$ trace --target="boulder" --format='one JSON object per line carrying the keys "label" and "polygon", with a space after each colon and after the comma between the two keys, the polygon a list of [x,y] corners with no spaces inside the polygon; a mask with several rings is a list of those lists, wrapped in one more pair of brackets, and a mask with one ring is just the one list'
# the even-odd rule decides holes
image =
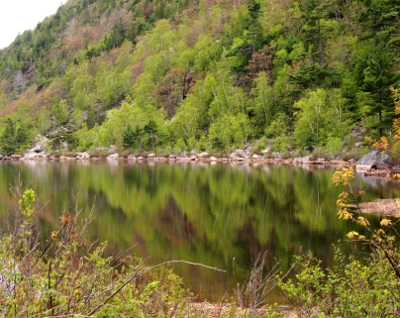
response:
{"label": "boulder", "polygon": [[200,158],[208,157],[210,155],[208,153],[203,151],[204,152],[200,152],[198,155],[199,159]]}
{"label": "boulder", "polygon": [[118,153],[113,153],[115,154],[112,154],[108,156],[107,155],[107,160],[117,160],[119,157]]}
{"label": "boulder", "polygon": [[248,155],[245,150],[240,149],[236,149],[230,156],[232,158],[238,158],[236,157],[244,158],[248,156]]}
{"label": "boulder", "polygon": [[71,161],[76,160],[76,158],[71,156],[69,156],[61,155],[58,159],[61,161]]}
{"label": "boulder", "polygon": [[186,152],[184,151],[185,152],[181,152],[176,155],[177,158],[186,158],[187,156]]}
{"label": "boulder", "polygon": [[297,157],[293,159],[294,163],[308,163],[310,160],[310,156],[306,156],[304,157]]}
{"label": "boulder", "polygon": [[81,153],[77,153],[76,158],[78,160],[90,160],[90,156],[87,152],[83,152]]}
{"label": "boulder", "polygon": [[270,153],[271,149],[272,148],[267,148],[261,151],[261,153],[265,155]]}
{"label": "boulder", "polygon": [[20,160],[35,160],[42,159],[44,154],[45,153],[28,152],[30,153],[26,153],[22,158],[21,156]]}
{"label": "boulder", "polygon": [[356,170],[359,171],[366,171],[378,166],[387,166],[391,164],[392,163],[392,159],[386,154],[381,154],[379,151],[375,150],[365,155],[359,159],[356,165]]}
{"label": "boulder", "polygon": [[33,147],[29,148],[26,150],[24,156],[20,159],[23,160],[31,160],[46,159],[49,155],[49,153],[45,150],[47,145],[49,141],[47,138],[40,135],[35,136],[35,143]]}

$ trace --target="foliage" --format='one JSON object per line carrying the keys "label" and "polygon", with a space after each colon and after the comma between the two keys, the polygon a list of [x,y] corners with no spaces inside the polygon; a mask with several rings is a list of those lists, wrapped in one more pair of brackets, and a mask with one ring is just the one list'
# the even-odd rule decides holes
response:
{"label": "foliage", "polygon": [[45,245],[40,248],[34,221],[36,216],[32,205],[35,201],[35,193],[31,190],[25,190],[19,202],[19,213],[11,233],[2,235],[0,242],[0,257],[1,275],[0,292],[2,305],[0,310],[2,317],[35,316],[40,317],[74,315],[93,315],[105,317],[136,314],[134,315],[140,317],[179,313],[182,309],[188,293],[183,289],[181,280],[165,267],[146,267],[142,261],[126,256],[116,259],[104,255],[107,243],[91,244],[87,242],[85,230],[91,218],[80,221],[79,213],[67,212],[62,215],[59,228],[50,232]]}
{"label": "foliage", "polygon": [[7,118],[4,130],[0,137],[0,141],[2,152],[7,155],[10,155],[20,151],[26,145],[29,140],[29,136],[28,129],[26,126],[26,124],[19,120],[15,120],[11,118]]}
{"label": "foliage", "polygon": [[391,52],[381,46],[379,46],[374,54],[367,60],[367,67],[364,71],[364,83],[363,90],[368,93],[368,96],[370,100],[368,112],[378,113],[378,123],[374,126],[379,129],[379,136],[383,137],[383,129],[390,127],[394,118],[392,110],[393,100],[391,96],[390,88],[397,84],[400,77],[396,74],[395,55]]}
{"label": "foliage", "polygon": [[[52,16],[39,23],[35,29],[19,35],[8,48],[0,51],[0,118],[17,113],[26,105],[27,120],[35,123],[33,128],[44,135],[53,135],[62,130],[68,130],[76,139],[69,144],[70,150],[86,150],[98,146],[122,145],[126,127],[142,129],[152,120],[157,124],[157,134],[146,136],[134,147],[149,151],[172,149],[178,140],[198,142],[205,135],[207,148],[226,150],[263,137],[273,138],[277,149],[300,148],[324,148],[332,152],[340,151],[339,142],[354,123],[362,120],[363,126],[383,136],[393,118],[389,86],[397,87],[399,62],[396,57],[400,35],[398,23],[398,4],[395,0],[349,1],[324,0],[302,1],[253,0],[249,1],[127,1],[91,0],[87,1],[69,1]],[[125,103],[132,106],[134,114],[127,116]],[[27,143],[9,149],[16,152],[25,147]],[[99,132],[98,138],[91,138]]]}
{"label": "foliage", "polygon": [[333,269],[324,270],[321,261],[309,254],[297,257],[296,273],[294,278],[280,285],[289,300],[299,315],[309,317],[337,316],[346,317],[353,317],[361,315],[365,317],[398,317],[400,309],[400,304],[398,295],[400,286],[391,266],[382,251],[376,253],[365,261],[352,258],[346,260],[337,247],[337,253],[335,257],[336,265]]}
{"label": "foliage", "polygon": [[350,231],[347,235],[348,239],[355,244],[367,247],[371,250],[371,254],[364,256],[359,252],[347,259],[336,246],[335,266],[324,271],[320,261],[310,253],[297,257],[297,264],[295,277],[280,285],[292,304],[300,315],[311,316],[339,316],[346,317],[362,315],[366,317],[397,317],[400,313],[399,283],[400,273],[397,265],[399,261],[398,233],[395,226],[399,224],[400,219],[382,216],[378,226],[373,226],[357,204],[364,191],[354,193],[349,183],[354,175],[352,168],[345,165],[336,171],[332,179],[335,185],[344,187],[345,191],[340,194],[337,202],[339,218],[355,223],[360,227],[359,231]]}
{"label": "foliage", "polygon": [[335,143],[335,139],[343,139],[346,133],[349,128],[348,121],[346,121],[344,109],[343,100],[340,94],[337,90],[333,90],[329,93],[321,89],[317,89],[317,91],[312,91],[307,94],[307,98],[300,99],[294,106],[297,111],[294,115],[298,118],[294,134],[297,144],[310,150],[316,147],[322,147],[330,143],[330,147]]}

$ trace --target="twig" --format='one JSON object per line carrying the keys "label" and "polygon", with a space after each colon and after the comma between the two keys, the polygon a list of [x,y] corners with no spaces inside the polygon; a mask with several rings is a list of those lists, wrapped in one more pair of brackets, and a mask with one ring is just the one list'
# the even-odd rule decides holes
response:
{"label": "twig", "polygon": [[114,292],[100,304],[93,309],[87,316],[91,316],[95,313],[101,308],[110,300],[115,296],[129,283],[139,276],[153,269],[164,266],[165,265],[173,263],[183,263],[191,265],[204,267],[210,269],[221,272],[226,272],[226,270],[224,270],[214,267],[210,266],[200,263],[196,263],[188,261],[182,260],[169,260],[171,261],[166,261],[146,268],[144,269],[138,270],[120,285],[115,292]]}

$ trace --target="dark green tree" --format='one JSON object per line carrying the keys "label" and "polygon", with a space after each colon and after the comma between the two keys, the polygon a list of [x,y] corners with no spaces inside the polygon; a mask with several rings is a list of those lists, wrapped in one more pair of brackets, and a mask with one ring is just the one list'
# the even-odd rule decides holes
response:
{"label": "dark green tree", "polygon": [[0,145],[4,154],[9,155],[14,154],[20,150],[29,140],[29,130],[26,125],[22,124],[20,120],[15,120],[8,118],[5,124],[5,129],[2,134],[0,138]]}
{"label": "dark green tree", "polygon": [[367,67],[364,72],[364,80],[363,89],[368,95],[370,99],[370,106],[367,112],[370,114],[378,114],[378,123],[373,126],[379,130],[379,135],[383,136],[383,129],[391,127],[393,121],[394,115],[393,99],[389,88],[393,86],[399,81],[399,76],[396,72],[395,55],[382,45],[380,45],[367,61]]}
{"label": "dark green tree", "polygon": [[240,62],[232,68],[233,72],[240,76],[244,76],[246,73],[245,67],[248,63],[254,53],[263,47],[263,45],[267,42],[263,34],[263,29],[259,21],[259,18],[261,14],[261,6],[258,0],[251,0],[247,7],[248,15],[243,24],[243,33],[241,37],[243,41],[241,44],[230,49],[230,50],[227,54],[228,57],[237,57]]}
{"label": "dark green tree", "polygon": [[1,137],[1,144],[2,152],[7,155],[11,155],[11,154],[15,153],[16,147],[16,126],[14,122],[11,118],[6,119],[5,129]]}
{"label": "dark green tree", "polygon": [[127,128],[124,133],[123,138],[123,147],[126,148],[132,147],[133,143],[133,137],[134,133],[130,124],[128,124]]}
{"label": "dark green tree", "polygon": [[154,150],[156,142],[158,130],[157,124],[152,120],[150,120],[144,127],[144,131],[146,134],[148,139],[148,143],[151,145],[153,153],[154,151]]}
{"label": "dark green tree", "polygon": [[139,152],[142,146],[142,142],[144,131],[143,129],[142,129],[138,126],[137,125],[134,131],[129,123],[124,133],[123,138],[123,147],[126,148],[136,148],[136,151]]}
{"label": "dark green tree", "polygon": [[314,61],[319,63],[320,67],[323,67],[325,63],[324,58],[324,46],[327,36],[323,29],[321,25],[321,19],[326,18],[329,14],[327,8],[327,4],[322,0],[309,0],[301,2],[302,18],[304,22],[303,29],[304,31],[302,36],[306,51],[310,54]]}
{"label": "dark green tree", "polygon": [[400,25],[399,21],[400,9],[400,4],[398,0],[365,0],[361,1],[365,4],[365,9],[360,13],[359,18],[364,30],[363,35],[364,38],[373,38],[377,41],[381,41],[393,47],[400,47]]}

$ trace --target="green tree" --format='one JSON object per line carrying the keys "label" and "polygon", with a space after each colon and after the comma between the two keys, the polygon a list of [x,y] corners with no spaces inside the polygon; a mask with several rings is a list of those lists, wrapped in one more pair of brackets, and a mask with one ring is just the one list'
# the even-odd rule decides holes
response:
{"label": "green tree", "polygon": [[144,135],[144,129],[143,129],[138,126],[135,127],[134,131],[129,123],[123,135],[123,141],[122,141],[124,149],[125,148],[130,148],[134,149],[135,148],[137,153],[140,152],[142,146],[142,142]]}
{"label": "green tree", "polygon": [[365,6],[359,15],[359,20],[362,24],[363,30],[363,38],[374,38],[377,43],[382,42],[390,46],[399,48],[400,44],[400,28],[399,19],[400,5],[397,0],[362,0]]}
{"label": "green tree", "polygon": [[148,144],[151,145],[152,151],[154,152],[155,147],[158,136],[158,129],[157,125],[155,121],[151,119],[144,127],[143,129],[148,139]]}
{"label": "green tree", "polygon": [[305,97],[296,102],[294,106],[296,110],[295,115],[296,119],[294,134],[295,139],[298,146],[307,148],[311,151],[314,147],[321,146],[325,146],[329,138],[333,142],[334,138],[343,138],[345,135],[349,126],[344,110],[345,102],[339,90],[327,91],[322,89],[318,89],[308,93]]}
{"label": "green tree", "polygon": [[69,108],[66,100],[62,100],[53,105],[53,106],[52,110],[55,122],[57,126],[62,126],[67,123],[67,122],[69,118]]}
{"label": "green tree", "polygon": [[11,155],[11,154],[15,153],[16,147],[16,129],[14,121],[10,118],[8,118],[5,124],[5,128],[2,135],[1,136],[1,145],[3,153],[7,155]]}
{"label": "green tree", "polygon": [[217,150],[227,149],[231,147],[242,147],[247,140],[251,130],[249,121],[246,115],[241,113],[234,115],[226,114],[219,118],[213,123],[210,125],[209,138],[213,147]]}
{"label": "green tree", "polygon": [[391,94],[390,87],[395,86],[400,77],[396,72],[395,55],[382,45],[380,45],[367,61],[367,67],[364,71],[364,79],[363,90],[368,94],[370,101],[369,105],[366,109],[367,114],[378,114],[378,122],[373,127],[379,130],[379,136],[383,136],[383,130],[391,127],[394,118],[393,101]]}
{"label": "green tree", "polygon": [[29,130],[27,126],[19,119],[15,120],[11,118],[7,118],[5,124],[5,128],[0,138],[1,147],[4,154],[9,155],[14,154],[19,151],[24,147],[29,140]]}
{"label": "green tree", "polygon": [[45,107],[41,108],[37,114],[35,126],[36,126],[40,134],[44,135],[48,132],[51,127],[50,114],[50,110],[49,112]]}
{"label": "green tree", "polygon": [[129,123],[123,135],[123,141],[122,139],[123,146],[124,148],[128,148],[132,146],[133,144],[133,137],[134,133],[132,129],[130,124]]}
{"label": "green tree", "polygon": [[275,115],[273,107],[274,107],[274,101],[273,90],[269,83],[268,75],[264,72],[260,72],[255,80],[256,86],[252,91],[252,95],[254,96],[254,102],[249,104],[248,112],[250,112],[249,116],[251,119],[254,126],[255,134],[257,137],[261,137],[267,127],[271,122]]}

